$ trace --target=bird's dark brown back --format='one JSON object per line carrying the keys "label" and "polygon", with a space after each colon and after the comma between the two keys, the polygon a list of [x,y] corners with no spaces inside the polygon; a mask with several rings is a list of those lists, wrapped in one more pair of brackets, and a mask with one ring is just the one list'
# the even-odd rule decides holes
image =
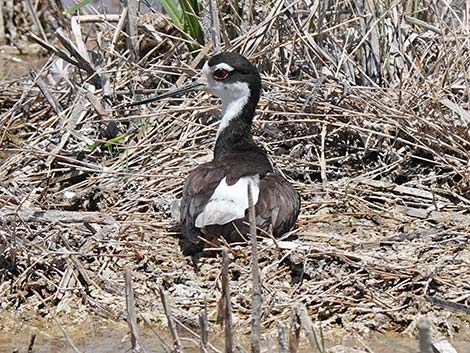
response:
{"label": "bird's dark brown back", "polygon": [[184,186],[181,204],[181,218],[182,234],[188,243],[185,247],[188,254],[202,250],[199,237],[210,239],[222,236],[229,242],[237,242],[243,240],[249,230],[247,215],[226,224],[219,224],[209,225],[201,228],[195,227],[196,220],[209,202],[214,191],[225,177],[228,185],[235,184],[241,177],[259,175],[259,193],[258,200],[255,206],[257,226],[266,231],[271,228],[274,236],[279,237],[293,228],[299,212],[300,204],[299,195],[291,185],[283,177],[272,172],[272,167],[267,159],[259,159],[246,156],[240,160],[240,156],[226,157],[223,161],[213,161],[200,165],[190,174]]}

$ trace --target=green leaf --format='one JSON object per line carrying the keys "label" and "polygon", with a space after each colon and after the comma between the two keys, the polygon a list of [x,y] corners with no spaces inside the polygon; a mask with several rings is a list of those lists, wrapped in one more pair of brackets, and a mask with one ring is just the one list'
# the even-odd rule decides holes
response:
{"label": "green leaf", "polygon": [[106,148],[111,146],[126,138],[128,136],[124,134],[123,134],[108,140],[102,145]]}
{"label": "green leaf", "polygon": [[96,141],[91,144],[88,148],[89,151],[92,151],[99,146],[101,146],[105,148],[108,148],[116,144],[122,140],[128,137],[126,134],[122,134],[115,137],[114,138],[104,141]]}
{"label": "green leaf", "polygon": [[[202,29],[199,20],[200,7],[197,0],[159,0],[160,3],[165,11],[170,17],[173,23],[178,29],[189,37],[195,40],[200,44],[204,44],[204,38]],[[188,44],[189,49],[193,51],[199,47],[189,43]]]}
{"label": "green leaf", "polygon": [[159,0],[159,2],[162,6],[165,11],[170,17],[171,18],[174,25],[179,29],[183,31],[184,31],[184,27],[182,23],[182,14],[177,4],[174,0]]}
{"label": "green leaf", "polygon": [[185,28],[185,32],[189,35],[199,43],[202,44],[204,43],[203,32],[199,22],[199,6],[196,0],[179,0],[181,7],[183,11],[183,20]]}
{"label": "green leaf", "polygon": [[82,0],[77,4],[63,11],[63,14],[66,15],[74,12],[81,9],[82,8],[92,2],[92,0]]}

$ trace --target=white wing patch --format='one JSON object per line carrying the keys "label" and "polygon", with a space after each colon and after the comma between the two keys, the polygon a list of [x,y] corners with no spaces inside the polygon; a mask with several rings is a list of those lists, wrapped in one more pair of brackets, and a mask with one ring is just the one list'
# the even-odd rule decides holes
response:
{"label": "white wing patch", "polygon": [[242,177],[233,185],[227,185],[226,178],[223,178],[215,190],[209,201],[202,212],[196,217],[195,226],[198,228],[211,225],[223,225],[245,216],[245,212],[248,207],[247,187],[249,183],[251,186],[253,197],[253,204],[257,204],[259,193],[259,175]]}

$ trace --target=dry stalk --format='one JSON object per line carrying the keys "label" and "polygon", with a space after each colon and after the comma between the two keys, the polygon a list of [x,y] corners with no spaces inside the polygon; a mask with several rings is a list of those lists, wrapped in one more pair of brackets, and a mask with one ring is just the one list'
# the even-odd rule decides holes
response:
{"label": "dry stalk", "polygon": [[207,309],[207,305],[205,302],[203,309],[200,311],[199,316],[200,341],[200,345],[201,353],[208,353],[207,347],[208,345],[208,334],[209,334],[208,330]]}
{"label": "dry stalk", "polygon": [[130,53],[130,59],[133,63],[137,58],[137,47],[136,43],[137,31],[137,0],[125,0],[124,5],[127,10],[127,20],[126,24],[127,40],[127,46]]}
{"label": "dry stalk", "polygon": [[316,350],[316,349],[320,352],[326,352],[322,341],[319,341],[317,334],[314,329],[313,325],[306,309],[305,305],[301,304],[297,306],[296,311],[301,323],[305,330],[306,335],[309,341],[312,350]]}
{"label": "dry stalk", "polygon": [[34,344],[36,339],[36,333],[32,333],[34,334],[31,334],[30,341],[28,347],[27,353],[33,353]]}
{"label": "dry stalk", "polygon": [[167,318],[168,326],[173,339],[173,351],[176,353],[182,353],[182,350],[180,340],[171,310],[167,295],[162,286],[159,286],[160,297],[161,299],[166,318]]}
{"label": "dry stalk", "polygon": [[432,347],[431,328],[431,324],[430,320],[423,316],[423,317],[418,318],[417,327],[418,327],[419,339],[419,353],[432,353]]}
{"label": "dry stalk", "polygon": [[232,307],[231,302],[230,281],[228,272],[229,260],[227,252],[224,249],[222,252],[222,297],[221,301],[223,306],[223,311],[225,340],[224,351],[226,353],[233,353],[233,343],[232,320]]}
{"label": "dry stalk", "polygon": [[214,53],[219,53],[221,50],[220,24],[219,17],[219,10],[217,0],[209,0],[209,5],[210,27],[209,29],[211,37]]}
{"label": "dry stalk", "polygon": [[139,340],[137,325],[137,318],[135,302],[134,293],[132,283],[132,275],[130,269],[126,268],[125,271],[126,303],[127,319],[131,335],[131,348],[134,353],[141,349],[144,353],[145,351],[142,346],[138,344]]}
{"label": "dry stalk", "polygon": [[291,311],[290,322],[289,332],[288,351],[290,353],[297,353],[298,351],[300,332],[301,326],[300,319],[296,311],[293,307]]}
{"label": "dry stalk", "polygon": [[250,229],[252,272],[253,285],[252,294],[251,342],[251,353],[260,353],[261,323],[261,311],[262,301],[261,282],[258,257],[256,218],[251,185],[247,185],[248,206]]}

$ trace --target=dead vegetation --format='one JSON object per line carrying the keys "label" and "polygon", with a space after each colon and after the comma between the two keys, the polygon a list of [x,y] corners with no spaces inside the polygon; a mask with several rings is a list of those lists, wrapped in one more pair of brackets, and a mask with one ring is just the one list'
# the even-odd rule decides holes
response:
{"label": "dead vegetation", "polygon": [[[227,50],[239,51],[258,64],[265,85],[254,129],[259,143],[268,151],[279,169],[302,194],[302,209],[297,230],[290,237],[274,242],[267,238],[259,243],[258,249],[263,289],[262,326],[266,331],[287,320],[297,303],[305,304],[311,318],[325,329],[337,326],[354,333],[377,331],[413,332],[418,314],[426,314],[438,330],[451,337],[466,326],[470,309],[470,129],[469,99],[470,53],[468,2],[315,1],[311,3],[278,1],[268,5],[256,2],[253,19],[235,16],[232,9],[218,9],[223,31],[207,36]],[[29,39],[45,48],[51,56],[44,68],[31,76],[0,83],[0,164],[0,293],[2,311],[18,310],[45,316],[73,316],[77,321],[91,314],[114,319],[125,318],[124,269],[132,269],[136,307],[148,319],[159,322],[165,314],[158,299],[160,286],[170,293],[175,317],[186,325],[198,327],[198,313],[207,303],[209,320],[214,322],[221,291],[219,258],[204,258],[196,269],[178,248],[178,229],[169,212],[171,202],[180,195],[183,180],[196,165],[210,158],[217,124],[217,100],[201,94],[183,99],[177,99],[130,111],[125,104],[191,79],[212,49],[209,43],[193,54],[186,44],[199,45],[176,29],[167,18],[154,13],[137,18],[132,5],[117,15],[92,14],[64,19],[53,8],[41,9],[32,24]],[[229,248],[234,327],[243,332],[251,311],[250,246],[242,245]],[[44,30],[44,18],[57,18],[58,31]]]}

